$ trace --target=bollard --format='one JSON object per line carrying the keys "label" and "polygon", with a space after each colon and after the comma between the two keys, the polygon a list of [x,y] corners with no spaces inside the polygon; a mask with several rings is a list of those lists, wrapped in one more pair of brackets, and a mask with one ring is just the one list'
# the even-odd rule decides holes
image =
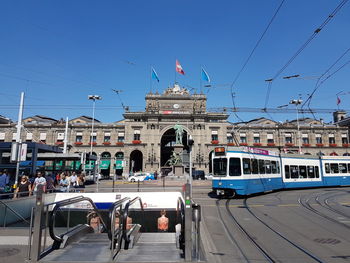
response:
{"label": "bollard", "polygon": [[43,219],[43,206],[44,208],[43,199],[43,186],[38,184],[37,188],[36,199],[36,203],[34,219],[34,225],[33,240],[33,244],[31,248],[31,254],[33,262],[36,262],[40,260],[41,250],[42,233]]}
{"label": "bollard", "polygon": [[192,219],[194,223],[194,242],[193,257],[198,261],[200,261],[200,229],[201,213],[201,209],[200,205],[196,204],[193,204],[192,207]]}
{"label": "bollard", "polygon": [[185,204],[185,252],[185,261],[189,262],[192,261],[192,216],[191,195],[191,188],[190,184],[185,184],[184,200]]}

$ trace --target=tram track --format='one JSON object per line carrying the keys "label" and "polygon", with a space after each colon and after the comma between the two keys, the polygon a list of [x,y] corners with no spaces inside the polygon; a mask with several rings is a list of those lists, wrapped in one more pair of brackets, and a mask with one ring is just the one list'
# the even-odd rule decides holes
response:
{"label": "tram track", "polygon": [[[300,197],[298,200],[299,204],[303,207],[310,211],[327,220],[337,224],[348,229],[350,229],[350,226],[335,219],[321,212],[315,208],[310,204],[310,198],[308,198],[304,200]],[[316,203],[317,202],[317,198],[315,198]],[[323,206],[321,205],[322,207],[326,208],[328,208]],[[329,211],[333,211],[329,209],[328,207]],[[335,213],[338,213],[339,215],[339,211]],[[347,215],[345,216],[348,218],[349,218]],[[334,210],[333,212],[335,212]]]}
{"label": "tram track", "polygon": [[[323,200],[323,202],[321,202],[319,196],[315,199],[318,204],[323,207],[337,214],[346,218],[350,219],[350,215],[336,209],[329,204],[329,200],[339,196],[345,195],[349,194],[347,192],[345,193],[337,193]],[[336,205],[340,205],[338,204],[336,203]]]}

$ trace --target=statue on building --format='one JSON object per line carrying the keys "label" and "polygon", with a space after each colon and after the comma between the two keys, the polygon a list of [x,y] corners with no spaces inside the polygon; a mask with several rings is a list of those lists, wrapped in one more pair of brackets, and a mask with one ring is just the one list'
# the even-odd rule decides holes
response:
{"label": "statue on building", "polygon": [[178,124],[177,123],[174,127],[176,138],[176,139],[175,143],[177,144],[181,144],[182,146],[182,143],[183,129],[182,125]]}

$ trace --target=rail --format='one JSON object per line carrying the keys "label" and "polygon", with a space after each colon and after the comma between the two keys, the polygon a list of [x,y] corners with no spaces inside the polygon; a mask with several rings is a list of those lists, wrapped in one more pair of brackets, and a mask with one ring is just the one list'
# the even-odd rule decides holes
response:
{"label": "rail", "polygon": [[13,209],[7,204],[0,200],[0,204],[4,205],[5,209],[4,213],[3,226],[4,227],[6,227],[7,212],[7,208],[8,209],[16,216],[20,219],[24,221],[28,224],[29,224],[31,223],[27,220],[21,215]]}
{"label": "rail", "polygon": [[[116,230],[116,211],[118,208],[118,222],[122,222],[121,218],[122,214],[121,212],[123,207],[123,204],[131,198],[127,197],[126,197],[122,199],[117,201],[110,207],[109,212],[109,218],[110,222],[109,223],[110,227],[110,231],[108,232],[108,236],[111,242],[111,257],[110,255],[111,260],[113,260],[115,256],[120,250],[121,249],[122,233],[121,225],[122,224],[118,223],[118,227]],[[117,249],[117,251],[114,250]]]}
{"label": "rail", "polygon": [[47,204],[44,206],[48,207],[52,205],[56,205],[55,206],[52,211],[52,215],[50,216],[49,225],[49,233],[51,238],[56,242],[55,247],[63,242],[63,236],[69,232],[69,231],[59,236],[55,234],[54,230],[56,213],[63,206],[65,206],[84,201],[88,201],[92,206],[94,211],[98,216],[105,230],[109,230],[108,229],[101,215],[96,206],[90,198],[82,196],[77,196],[79,197],[76,197],[60,201]]}
{"label": "rail", "polygon": [[[125,205],[123,213],[122,233],[122,237],[124,240],[124,249],[128,249],[130,241],[130,237],[127,233],[126,231],[127,229],[127,221],[129,213],[129,207],[134,203],[137,201],[139,201],[142,212],[144,211],[142,201],[140,197],[135,197],[135,198],[131,200]],[[132,232],[133,229],[129,229],[131,230],[127,232]]]}
{"label": "rail", "polygon": [[181,229],[179,236],[176,238],[178,238],[178,242],[177,240],[180,249],[184,249],[184,245],[185,225],[185,208],[184,201],[180,196],[177,201],[177,207],[176,211],[177,219],[178,219],[180,215],[180,219]]}

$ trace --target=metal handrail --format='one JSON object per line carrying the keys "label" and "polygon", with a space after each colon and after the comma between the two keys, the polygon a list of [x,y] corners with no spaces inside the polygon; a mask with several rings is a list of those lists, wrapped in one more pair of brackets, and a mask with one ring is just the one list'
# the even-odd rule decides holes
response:
{"label": "metal handrail", "polygon": [[49,229],[50,237],[55,241],[60,243],[64,240],[63,239],[64,234],[61,234],[61,236],[56,235],[54,232],[55,219],[58,209],[62,206],[64,206],[76,203],[83,201],[88,201],[92,206],[94,210],[99,217],[101,221],[104,228],[105,229],[107,229],[105,222],[104,222],[102,217],[93,201],[90,198],[82,196],[78,196],[78,197],[71,198],[69,199],[51,203],[50,203],[45,206],[55,205],[54,209],[52,211],[52,215],[50,216],[49,225]]}
{"label": "metal handrail", "polygon": [[124,239],[125,243],[125,249],[128,249],[128,246],[130,242],[130,239],[126,233],[127,221],[128,216],[129,212],[129,209],[130,205],[131,205],[137,201],[139,201],[142,212],[144,211],[143,206],[143,205],[142,201],[140,197],[135,197],[135,198],[131,200],[126,204],[124,208],[123,219],[123,225],[122,238]]}
{"label": "metal handrail", "polygon": [[[7,210],[7,208],[11,211],[18,217],[27,223],[30,224],[30,222],[28,221],[22,216],[14,210],[8,205],[2,201],[0,199],[0,203],[4,205],[6,208]],[[4,220],[5,221],[5,217]],[[3,223],[5,224],[5,222]]]}
{"label": "metal handrail", "polygon": [[[117,230],[116,232],[115,226],[116,214],[115,212],[118,208],[121,212],[122,210],[122,206],[126,201],[130,200],[130,197],[126,197],[122,199],[117,201],[110,207],[109,211],[110,229],[108,232],[108,238],[110,239],[111,243],[111,257],[110,255],[111,260],[113,260],[115,255],[116,254],[120,251],[121,247],[121,242],[123,234],[120,234],[121,230],[121,218],[120,218],[122,214],[120,211],[119,216],[119,225]],[[118,244],[117,251],[118,252],[114,253],[115,247],[116,247],[116,243]],[[115,238],[117,234],[118,236],[117,241]]]}

